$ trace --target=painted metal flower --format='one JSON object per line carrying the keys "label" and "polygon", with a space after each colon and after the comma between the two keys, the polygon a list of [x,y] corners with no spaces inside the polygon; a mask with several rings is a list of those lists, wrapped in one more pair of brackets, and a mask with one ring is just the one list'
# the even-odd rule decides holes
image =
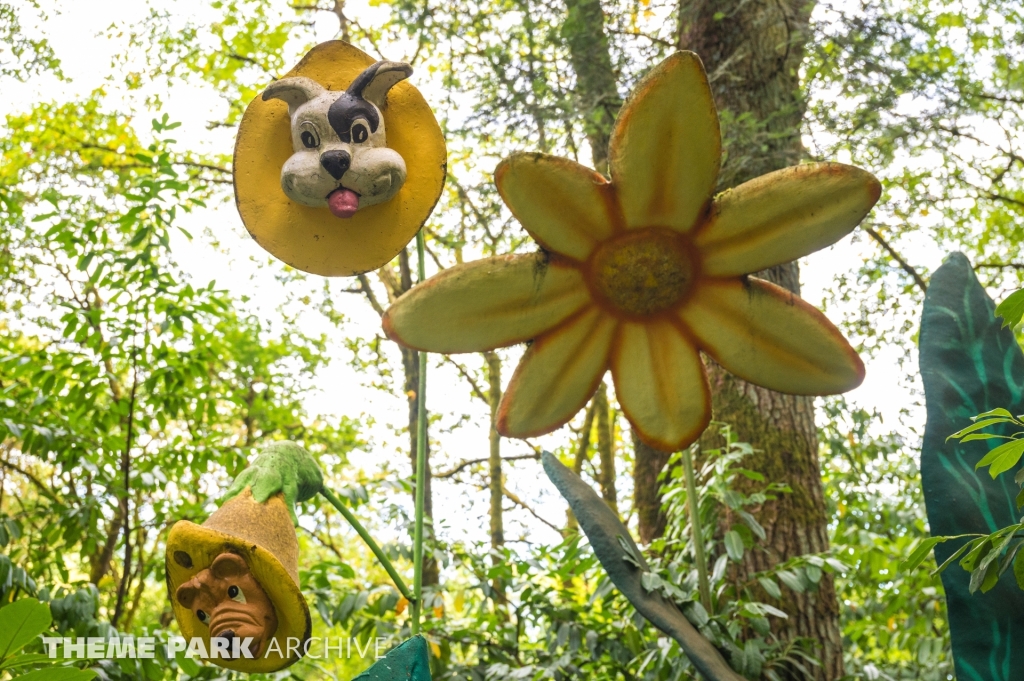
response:
{"label": "painted metal flower", "polygon": [[681,51],[662,62],[640,83],[620,114],[610,145],[610,182],[594,171],[567,159],[538,154],[517,154],[502,162],[495,173],[498,190],[514,215],[543,249],[537,253],[489,258],[452,267],[411,290],[389,309],[383,321],[386,335],[408,347],[443,353],[475,352],[531,341],[498,407],[498,430],[509,437],[528,437],[550,432],[567,422],[585,405],[607,370],[611,369],[618,401],[641,439],[658,449],[677,450],[696,440],[711,418],[710,392],[701,351],[741,379],[781,392],[812,395],[841,393],[862,383],[865,368],[854,350],[823,314],[793,293],[748,275],[820,250],[852,231],[880,197],[880,185],[872,175],[855,167],[830,163],[801,165],[773,172],[713,197],[722,155],[718,119],[703,66],[695,54]]}

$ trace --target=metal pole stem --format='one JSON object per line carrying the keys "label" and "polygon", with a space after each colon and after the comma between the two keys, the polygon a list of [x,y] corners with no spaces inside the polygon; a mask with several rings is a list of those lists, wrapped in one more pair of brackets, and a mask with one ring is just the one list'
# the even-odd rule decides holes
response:
{"label": "metal pole stem", "polygon": [[[427,365],[425,352],[418,352],[419,378],[417,393],[417,436],[415,496],[414,557],[414,586],[413,590],[411,631],[414,636],[419,633],[422,609],[423,562],[425,489],[426,483],[426,453],[427,423],[426,400],[426,377]],[[418,261],[418,282],[422,283],[425,278],[425,248],[422,227],[416,238]]]}
{"label": "metal pole stem", "polygon": [[339,498],[326,488],[322,488],[321,493],[343,516],[356,531],[368,546],[383,566],[395,584],[401,594],[412,603],[413,598],[403,579],[399,575],[387,556],[350,510],[343,504]]}
{"label": "metal pole stem", "polygon": [[687,493],[687,504],[689,512],[691,525],[691,540],[693,545],[698,576],[698,586],[702,604],[708,613],[712,613],[711,595],[706,560],[704,551],[703,534],[699,511],[699,499],[696,488],[692,457],[692,446],[683,451],[683,462]]}

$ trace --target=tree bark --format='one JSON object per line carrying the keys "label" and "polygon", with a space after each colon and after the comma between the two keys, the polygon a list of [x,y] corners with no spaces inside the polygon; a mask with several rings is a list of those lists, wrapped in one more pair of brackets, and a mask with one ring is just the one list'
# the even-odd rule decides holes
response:
{"label": "tree bark", "polygon": [[663,510],[658,477],[670,458],[671,453],[658,450],[640,441],[634,432],[633,436],[634,454],[634,506],[638,520],[638,532],[642,543],[647,544],[664,534],[667,523],[667,517]]}
{"label": "tree bark", "polygon": [[[805,107],[799,77],[813,3],[802,0],[680,0],[679,48],[695,51],[704,61],[723,124],[726,157],[718,189],[731,187],[768,172],[798,163],[805,153],[799,135]],[[759,451],[746,463],[773,481],[787,482],[794,491],[761,509],[760,520],[768,533],[764,551],[748,552],[737,576],[741,579],[753,572],[765,570],[793,556],[828,550],[828,535],[812,398],[779,394],[739,380],[709,361],[715,419],[731,425],[740,441],[748,442]],[[808,637],[816,641],[822,666],[814,670],[816,680],[831,681],[844,676],[838,603],[832,578],[824,577],[817,592],[801,594],[785,589],[782,604],[790,619],[774,621],[782,638]],[[795,261],[755,275],[799,294],[799,270]],[[716,447],[718,438],[709,434],[702,444]],[[733,520],[723,516],[720,530],[726,530]],[[742,114],[748,114],[749,123],[739,123]]]}
{"label": "tree bark", "polygon": [[489,457],[490,526],[490,540],[492,549],[498,549],[504,545],[503,524],[503,477],[500,450],[500,441],[501,437],[496,428],[498,406],[502,397],[501,384],[501,362],[494,351],[489,351],[483,354],[487,364],[488,386],[488,398],[491,415],[491,421],[489,439],[490,448]]}
{"label": "tree bark", "polygon": [[622,103],[617,90],[617,78],[612,65],[607,36],[604,26],[604,15],[600,0],[565,0],[567,16],[562,28],[562,34],[569,47],[571,60],[576,76],[576,94],[579,110],[592,154],[593,166],[598,172],[607,175],[608,144],[615,117]]}
{"label": "tree bark", "polygon": [[[499,551],[504,547],[503,514],[503,502],[505,494],[500,446],[501,436],[497,429],[497,419],[498,407],[502,396],[501,383],[501,360],[493,350],[483,353],[487,365],[488,391],[487,395],[490,408],[489,454],[490,540],[492,552],[492,562],[496,567],[504,561]],[[505,604],[505,584],[500,578],[496,577],[492,581],[496,602]]]}
{"label": "tree bark", "polygon": [[597,429],[598,440],[597,445],[600,463],[599,485],[601,489],[602,499],[618,514],[616,482],[616,472],[611,415],[606,384],[601,381],[593,400]]}
{"label": "tree bark", "polygon": [[[581,475],[584,461],[589,459],[589,451],[595,415],[595,402],[593,398],[587,409],[581,430],[576,452],[573,462],[573,470],[577,475]],[[570,507],[566,509],[567,521],[565,536],[578,531],[578,521]]]}
{"label": "tree bark", "polygon": [[[799,162],[804,152],[799,135],[804,109],[799,77],[814,1],[801,0],[679,0],[678,48],[695,51],[704,61],[723,125],[724,161],[718,189],[730,187],[767,172]],[[764,569],[796,555],[827,550],[828,542],[812,399],[775,393],[747,384],[714,365],[709,366],[715,418],[731,424],[739,437],[761,451],[750,465],[763,471],[769,480],[789,482],[794,492],[763,508],[761,518],[768,532],[767,553],[748,552],[742,572]],[[604,173],[612,118],[619,105],[610,96],[616,82],[599,0],[564,0],[568,11],[564,33],[576,71],[578,96],[596,168]],[[822,666],[814,671],[817,681],[832,681],[844,675],[837,601],[832,580],[826,576],[816,594],[785,593],[783,605],[791,617],[780,624],[777,632],[785,638],[804,636],[817,640]],[[641,445],[636,448],[635,500],[645,542],[658,536],[664,529],[656,480],[669,455]],[[799,293],[799,265],[790,263],[756,275]]]}

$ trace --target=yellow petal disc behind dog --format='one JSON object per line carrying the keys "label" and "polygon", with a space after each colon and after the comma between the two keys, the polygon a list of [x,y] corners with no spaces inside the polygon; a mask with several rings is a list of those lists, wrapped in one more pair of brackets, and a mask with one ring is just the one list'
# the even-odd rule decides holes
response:
{"label": "yellow petal disc behind dog", "polygon": [[[234,155],[234,180],[236,203],[246,229],[263,248],[287,264],[304,271],[325,276],[350,276],[378,268],[393,259],[416,233],[430,215],[442,191],[446,174],[447,151],[441,128],[422,94],[408,82],[400,82],[389,91],[386,106],[382,108],[388,147],[398,152],[406,162],[407,178],[399,192],[388,202],[360,209],[350,218],[336,218],[327,207],[308,207],[288,199],[281,187],[281,168],[294,152],[287,104],[278,100],[263,101],[259,96],[248,105],[239,128]],[[343,41],[328,41],[312,49],[285,77],[300,76],[310,78],[329,90],[343,92],[360,73],[377,60]]]}

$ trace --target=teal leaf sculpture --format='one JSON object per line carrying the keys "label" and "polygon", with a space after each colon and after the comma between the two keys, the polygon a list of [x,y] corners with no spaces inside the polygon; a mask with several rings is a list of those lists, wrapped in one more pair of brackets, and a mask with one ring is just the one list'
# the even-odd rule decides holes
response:
{"label": "teal leaf sculpture", "polygon": [[650,592],[643,586],[642,577],[650,569],[641,552],[618,517],[598,495],[575,473],[562,464],[551,453],[543,452],[542,463],[549,478],[569,504],[596,555],[613,583],[642,615],[657,627],[677,641],[690,660],[708,681],[743,681],[743,677],[733,670],[714,646],[696,630],[675,604],[667,600],[657,592]]}
{"label": "teal leaf sculpture", "polygon": [[405,641],[390,651],[373,665],[365,672],[354,678],[353,681],[431,681],[431,675],[429,669],[429,660],[426,639],[418,635]]}
{"label": "teal leaf sculpture", "polygon": [[[921,461],[921,475],[929,525],[933,536],[992,532],[1019,521],[1013,475],[1005,474],[994,480],[984,471],[975,472],[975,465],[999,440],[963,444],[946,438],[970,423],[970,417],[1001,406],[1016,414],[1024,413],[1024,357],[1012,333],[994,315],[995,305],[976,278],[967,257],[954,252],[933,275],[926,294],[920,332],[920,366],[926,399],[927,419]],[[990,592],[970,594],[969,573],[954,566],[941,573],[946,596],[956,674],[958,681],[1018,681],[1024,668],[1024,593],[1016,585],[1012,571],[1007,571]],[[936,559],[941,565],[963,542],[950,541],[936,546]]]}

